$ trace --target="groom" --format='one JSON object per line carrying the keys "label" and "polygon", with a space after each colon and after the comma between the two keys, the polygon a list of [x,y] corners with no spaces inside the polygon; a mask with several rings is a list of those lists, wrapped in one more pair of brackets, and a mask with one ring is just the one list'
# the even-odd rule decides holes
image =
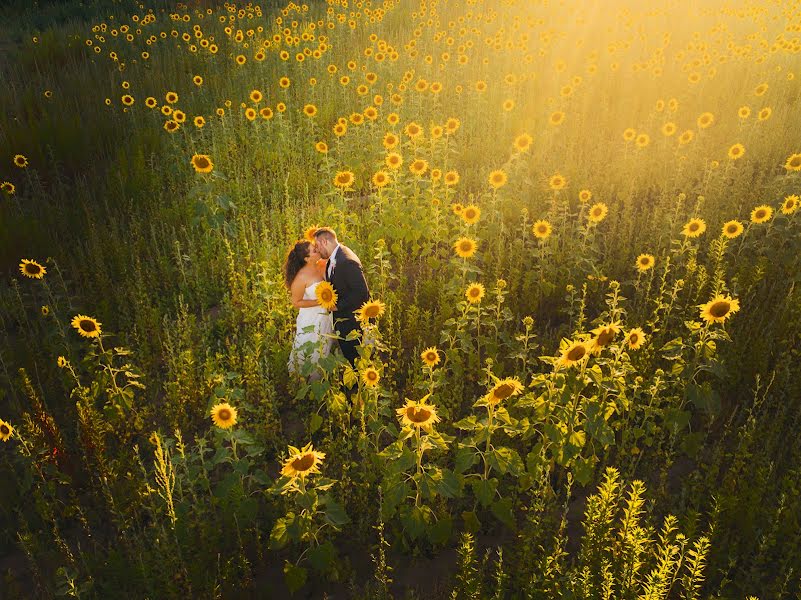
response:
{"label": "groom", "polygon": [[324,227],[317,230],[314,235],[316,249],[322,258],[328,259],[326,270],[325,280],[331,283],[337,295],[337,303],[333,311],[335,330],[339,331],[339,347],[351,365],[355,367],[355,361],[358,356],[359,339],[348,340],[344,339],[351,332],[360,328],[354,312],[369,300],[370,293],[364,276],[360,259],[348,248],[338,242],[336,234],[332,228]]}

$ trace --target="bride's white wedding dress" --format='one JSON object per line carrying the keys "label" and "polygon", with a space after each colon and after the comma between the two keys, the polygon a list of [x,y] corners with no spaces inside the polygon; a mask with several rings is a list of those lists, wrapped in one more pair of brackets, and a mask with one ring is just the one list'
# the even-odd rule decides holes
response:
{"label": "bride's white wedding dress", "polygon": [[[304,363],[309,361],[315,364],[323,357],[330,353],[334,340],[325,335],[333,333],[333,321],[331,313],[319,306],[299,308],[296,324],[296,334],[289,360],[288,369],[290,373],[300,373]],[[320,282],[315,282],[305,288],[303,300],[316,300],[315,289]]]}

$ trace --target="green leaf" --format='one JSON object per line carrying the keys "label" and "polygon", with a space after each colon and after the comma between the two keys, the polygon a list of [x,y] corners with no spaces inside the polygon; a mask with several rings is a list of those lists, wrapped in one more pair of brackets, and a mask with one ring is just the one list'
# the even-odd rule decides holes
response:
{"label": "green leaf", "polygon": [[326,571],[333,563],[336,556],[336,551],[333,545],[330,541],[327,541],[322,544],[310,550],[308,554],[309,561],[312,567],[316,570],[322,572]]}
{"label": "green leaf", "polygon": [[473,533],[477,533],[480,529],[481,525],[479,519],[474,511],[466,511],[462,513],[462,516],[466,530]]}
{"label": "green leaf", "polygon": [[586,459],[580,457],[575,460],[572,470],[574,476],[581,485],[587,485],[593,476],[594,470],[594,465],[597,459],[594,455]]}
{"label": "green leaf", "polygon": [[429,539],[433,545],[444,545],[450,538],[452,530],[452,519],[447,515],[442,517],[435,523],[427,529]]}
{"label": "green leaf", "polygon": [[436,489],[439,494],[447,498],[456,498],[461,496],[462,490],[462,483],[460,477],[448,469],[443,469],[441,478],[437,484]]}
{"label": "green leaf", "polygon": [[323,418],[317,413],[313,413],[310,420],[309,429],[309,433],[311,434],[315,433],[319,429],[323,422]]}
{"label": "green leaf", "polygon": [[284,567],[284,574],[285,582],[289,591],[293,594],[299,590],[305,585],[307,577],[307,571],[305,568],[294,565],[288,561],[286,561]]}
{"label": "green leaf", "polygon": [[492,503],[491,510],[492,514],[508,527],[513,530],[516,529],[516,524],[514,516],[512,512],[512,498],[502,498]]}
{"label": "green leaf", "polygon": [[523,462],[518,453],[512,449],[504,447],[499,447],[493,449],[487,457],[491,467],[504,474],[508,471],[511,475],[517,476],[523,471],[524,467]]}
{"label": "green leaf", "polygon": [[335,527],[338,528],[348,523],[350,520],[344,509],[344,507],[329,496],[326,495],[321,498],[325,505],[325,517],[328,522]]}
{"label": "green leaf", "polygon": [[573,431],[569,437],[568,442],[577,448],[582,448],[586,441],[586,434],[582,431]]}
{"label": "green leaf", "polygon": [[294,514],[290,513],[285,517],[279,518],[275,523],[271,532],[269,546],[270,549],[280,549],[289,541],[289,537],[287,529],[288,522],[290,521],[290,514],[294,519]]}
{"label": "green leaf", "polygon": [[471,484],[475,495],[483,507],[486,507],[490,505],[495,495],[497,488],[498,481],[494,477],[488,480],[478,479],[473,479]]}
{"label": "green leaf", "polygon": [[476,463],[477,457],[474,449],[467,446],[461,446],[456,452],[454,471],[461,474],[468,470],[472,466]]}

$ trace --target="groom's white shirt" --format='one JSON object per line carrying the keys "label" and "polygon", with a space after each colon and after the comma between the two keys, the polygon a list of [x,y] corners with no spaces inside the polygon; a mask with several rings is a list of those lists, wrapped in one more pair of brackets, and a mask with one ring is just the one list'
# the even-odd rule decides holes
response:
{"label": "groom's white shirt", "polygon": [[333,271],[336,264],[336,254],[340,247],[340,244],[338,243],[329,258],[328,267],[328,275],[329,281],[332,275]]}

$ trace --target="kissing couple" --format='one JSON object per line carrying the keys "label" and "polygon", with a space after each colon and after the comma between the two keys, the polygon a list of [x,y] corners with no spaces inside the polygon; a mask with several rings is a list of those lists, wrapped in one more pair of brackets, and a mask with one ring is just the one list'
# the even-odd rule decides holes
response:
{"label": "kissing couple", "polygon": [[[321,375],[316,367],[321,358],[330,354],[333,346],[333,333],[336,328],[338,335],[337,342],[342,353],[353,368],[358,354],[359,338],[347,339],[350,333],[360,329],[355,312],[370,299],[370,295],[360,259],[351,249],[340,243],[334,230],[323,226],[314,232],[314,242],[305,239],[297,241],[287,254],[283,269],[285,284],[290,292],[292,305],[299,310],[296,323],[296,332],[288,365],[289,372],[295,374],[311,373],[305,364],[312,363],[312,379]],[[329,311],[321,306],[316,294],[316,289],[323,281],[330,282],[336,294],[336,305]]]}

